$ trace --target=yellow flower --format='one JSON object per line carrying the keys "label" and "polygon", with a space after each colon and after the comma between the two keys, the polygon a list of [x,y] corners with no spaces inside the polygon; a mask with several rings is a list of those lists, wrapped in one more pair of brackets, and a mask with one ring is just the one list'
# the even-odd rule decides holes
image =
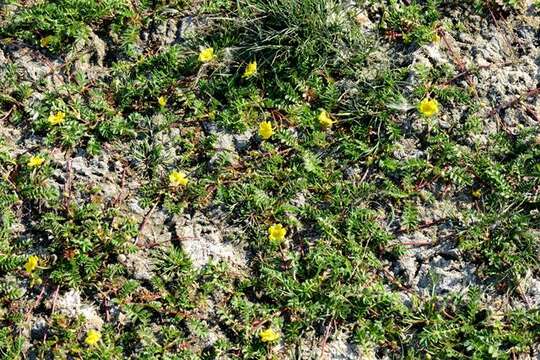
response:
{"label": "yellow flower", "polygon": [[211,47],[209,47],[201,50],[198,58],[200,62],[208,62],[214,59],[214,49]]}
{"label": "yellow flower", "polygon": [[325,110],[322,110],[318,117],[319,123],[323,128],[327,129],[331,127],[333,125],[334,121],[333,121]]}
{"label": "yellow flower", "polygon": [[52,40],[53,40],[53,36],[51,35],[44,37],[40,39],[40,45],[43,47],[47,47]]}
{"label": "yellow flower", "polygon": [[31,255],[33,256],[30,256],[25,264],[25,268],[28,273],[30,273],[36,269],[38,267],[39,259],[36,255]]}
{"label": "yellow flower", "polygon": [[267,139],[271,137],[273,133],[272,123],[271,125],[271,123],[267,121],[264,121],[260,123],[259,128],[259,134],[263,139]]}
{"label": "yellow flower", "polygon": [[253,76],[257,73],[257,62],[255,61],[251,61],[246,67],[246,68],[242,77],[245,78],[249,78]]}
{"label": "yellow flower", "polygon": [[90,346],[93,346],[97,344],[101,338],[101,334],[99,331],[92,329],[90,329],[87,333],[87,335],[85,339],[85,343]]}
{"label": "yellow flower", "polygon": [[167,98],[163,96],[161,96],[158,98],[158,102],[161,107],[165,107],[165,106],[167,103]]}
{"label": "yellow flower", "polygon": [[286,234],[286,230],[282,225],[278,223],[273,225],[269,227],[268,231],[270,240],[273,241],[279,242],[284,240]]}
{"label": "yellow flower", "polygon": [[29,160],[27,164],[28,167],[37,167],[41,166],[44,162],[45,160],[43,157],[39,156],[32,156]]}
{"label": "yellow flower", "polygon": [[418,108],[419,112],[423,115],[429,117],[433,116],[437,114],[439,110],[439,103],[434,99],[425,98],[419,103]]}
{"label": "yellow flower", "polygon": [[272,329],[273,328],[268,328],[268,329],[261,331],[259,335],[262,342],[273,342],[279,339],[280,337],[279,333]]}
{"label": "yellow flower", "polygon": [[65,120],[65,113],[60,111],[59,111],[55,114],[51,114],[48,118],[48,120],[49,124],[53,125],[57,125],[63,123]]}
{"label": "yellow flower", "polygon": [[188,180],[186,177],[185,173],[175,170],[169,174],[169,180],[170,186],[175,187],[182,186],[186,186],[188,182]]}

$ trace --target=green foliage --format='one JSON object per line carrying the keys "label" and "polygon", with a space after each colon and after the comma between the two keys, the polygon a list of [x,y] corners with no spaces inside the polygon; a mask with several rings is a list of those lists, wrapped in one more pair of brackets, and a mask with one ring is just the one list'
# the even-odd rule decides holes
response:
{"label": "green foliage", "polygon": [[438,21],[441,16],[439,7],[442,2],[438,0],[431,0],[424,2],[414,1],[404,4],[403,2],[395,0],[388,0],[386,3],[380,27],[387,37],[392,38],[398,38],[406,44],[414,43],[421,44],[432,42],[437,35],[437,31]]}
{"label": "green foliage", "polygon": [[[206,0],[201,2],[173,1],[57,0],[28,4],[16,1],[1,21],[2,51],[8,55],[14,45],[30,44],[43,55],[66,61],[59,71],[64,82],[27,81],[23,69],[11,64],[1,69],[0,116],[7,129],[20,129],[17,140],[1,133],[0,158],[0,357],[119,359],[135,357],[153,359],[278,358],[311,336],[326,344],[339,329],[350,335],[349,341],[392,358],[461,359],[513,358],[528,352],[539,340],[540,315],[536,309],[504,309],[484,295],[486,284],[494,298],[510,297],[517,302],[525,280],[540,275],[538,193],[540,182],[540,153],[537,128],[524,126],[519,132],[488,131],[475,92],[459,80],[461,70],[454,66],[408,67],[399,59],[380,59],[381,54],[403,57],[412,48],[436,41],[453,11],[515,8],[514,2],[368,1],[351,6],[332,0]],[[480,287],[463,294],[436,292],[428,295],[415,292],[395,268],[396,257],[408,254],[417,234],[429,234],[436,244],[457,244],[466,263],[475,265]],[[231,243],[249,253],[244,267],[225,260],[194,267],[177,228],[180,220],[193,218],[204,212],[213,226],[218,223]],[[75,288],[105,321],[98,346],[85,346],[86,320],[53,311],[58,295]],[[69,161],[75,157],[100,162],[120,179],[115,197],[101,198],[99,186],[78,173],[74,184]],[[106,53],[86,61],[107,71],[92,77],[74,65],[99,46],[96,36],[106,43]],[[444,115],[429,118],[417,115],[416,104],[428,96],[436,98]],[[270,327],[279,330],[283,347],[262,342],[259,331]],[[175,169],[186,171],[188,186],[172,188],[167,177]],[[279,223],[288,230],[282,242],[269,238],[268,226]],[[265,141],[256,134],[261,121],[271,121],[275,133]],[[170,239],[153,243],[140,232],[168,231]],[[203,63],[196,57],[201,48],[213,47],[216,59]],[[173,45],[162,43],[155,37],[177,26]],[[363,30],[358,11],[363,9],[378,31]],[[330,129],[322,127],[317,118],[324,108],[335,122]],[[257,73],[248,79],[242,76],[247,63],[257,60]],[[29,271],[24,267],[31,254],[39,257],[38,268]],[[63,123],[51,124],[47,117],[60,111],[66,115]],[[42,318],[46,336],[35,329],[26,333]],[[33,155],[43,158],[43,163],[33,167],[29,162]],[[153,216],[158,213],[163,229],[153,228]],[[450,202],[452,211],[437,208]]]}
{"label": "green foliage", "polygon": [[116,37],[122,37],[128,26],[133,25],[140,20],[139,16],[128,2],[117,0],[108,0],[100,2],[89,0],[59,0],[40,3],[30,7],[25,7],[20,11],[16,12],[8,22],[5,28],[0,29],[0,33],[4,36],[12,36],[19,39],[24,40],[56,53],[78,42],[85,42],[91,40],[89,35],[98,29],[106,33],[111,30]]}

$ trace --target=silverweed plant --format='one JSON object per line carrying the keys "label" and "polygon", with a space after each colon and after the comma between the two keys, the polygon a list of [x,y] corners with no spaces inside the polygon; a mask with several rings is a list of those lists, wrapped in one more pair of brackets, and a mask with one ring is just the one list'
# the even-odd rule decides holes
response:
{"label": "silverweed plant", "polygon": [[[540,146],[537,109],[539,90],[526,84],[535,68],[535,27],[539,9],[519,1],[451,1],[217,0],[189,1],[57,0],[32,2],[12,0],[0,7],[0,181],[0,359],[298,359],[339,358],[338,349],[348,349],[347,358],[429,359],[514,359],[538,356],[540,255]],[[494,48],[494,38],[515,51],[503,64],[479,58]],[[511,78],[513,86],[494,86],[489,80]]]}

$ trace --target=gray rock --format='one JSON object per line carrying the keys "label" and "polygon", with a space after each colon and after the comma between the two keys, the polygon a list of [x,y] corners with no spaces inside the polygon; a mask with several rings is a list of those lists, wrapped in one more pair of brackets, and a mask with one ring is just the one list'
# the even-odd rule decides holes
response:
{"label": "gray rock", "polygon": [[54,88],[64,84],[64,79],[58,70],[63,64],[59,60],[49,59],[45,59],[42,54],[29,48],[21,47],[9,52],[8,55],[13,63],[20,69],[22,70],[24,80],[29,80],[33,82],[37,82],[43,79],[45,82],[47,88],[52,90]]}
{"label": "gray rock", "polygon": [[49,301],[49,307],[54,308],[56,312],[66,316],[71,319],[75,319],[81,316],[85,319],[85,327],[90,328],[101,329],[104,323],[93,305],[83,302],[81,295],[77,290],[71,290],[60,296],[54,302],[54,298]]}
{"label": "gray rock", "polygon": [[138,200],[133,198],[128,201],[128,207],[131,212],[139,217],[140,217],[144,216],[146,212],[139,204]]}
{"label": "gray rock", "polygon": [[437,255],[429,264],[422,264],[419,271],[418,278],[418,287],[428,293],[434,290],[436,294],[459,293],[464,293],[470,286],[478,284],[478,280],[475,275],[475,267],[461,262],[447,260]]}
{"label": "gray rock", "polygon": [[540,307],[540,280],[538,279],[531,279],[531,281],[529,285],[528,294],[530,297],[532,301],[532,305],[537,308]]}
{"label": "gray rock", "polygon": [[536,308],[540,307],[540,279],[534,277],[532,271],[528,271],[520,280],[516,289],[517,291],[524,300],[526,307],[531,308]]}
{"label": "gray rock", "polygon": [[297,193],[295,197],[291,200],[291,204],[299,208],[305,206],[306,202],[307,202],[306,197],[306,192],[302,191],[302,192]]}
{"label": "gray rock", "polygon": [[155,41],[163,45],[169,45],[175,43],[177,39],[178,30],[177,25],[177,21],[171,18],[166,21],[161,23],[157,28],[155,32],[151,33],[151,38]]}
{"label": "gray rock", "polygon": [[251,139],[253,135],[251,131],[246,131],[245,133],[239,134],[234,135],[234,141],[236,150],[240,152],[246,150],[249,146]]}
{"label": "gray rock", "polygon": [[425,53],[431,62],[432,64],[439,65],[448,64],[449,62],[448,56],[446,54],[437,43],[432,43],[434,44],[425,45]]}
{"label": "gray rock", "polygon": [[235,150],[234,139],[233,135],[226,133],[218,133],[217,136],[217,140],[214,146],[215,150],[219,151],[223,151],[234,152]]}
{"label": "gray rock", "polygon": [[[162,210],[158,209],[154,209],[148,216],[146,215],[148,211],[145,211],[146,221],[139,234],[138,240],[138,244],[145,246],[152,245],[152,246],[157,245],[161,246],[169,244],[172,238],[172,234],[169,227],[168,215]],[[144,221],[143,217],[140,221]]]}
{"label": "gray rock", "polygon": [[35,62],[30,50],[23,48],[18,51],[11,52],[11,55],[17,65],[23,68],[28,78],[33,81],[38,81],[42,77],[49,71],[48,67],[38,62]]}
{"label": "gray rock", "polygon": [[[86,160],[83,156],[78,156],[71,158],[71,167],[74,172],[74,173],[85,176],[91,176],[92,174],[92,170],[90,169]],[[66,170],[67,172],[67,167],[68,165],[66,162]]]}
{"label": "gray rock", "polygon": [[217,124],[213,122],[205,121],[202,125],[204,130],[207,135],[215,134],[218,132],[218,128]]}
{"label": "gray rock", "polygon": [[415,277],[418,266],[414,255],[408,254],[400,256],[397,262],[397,271],[402,273],[407,285],[412,286],[414,282]]}
{"label": "gray rock", "polygon": [[187,40],[196,38],[199,36],[201,28],[209,25],[209,17],[200,17],[188,16],[180,19],[180,36],[182,40]]}
{"label": "gray rock", "polygon": [[121,253],[118,257],[118,261],[122,264],[125,265],[128,271],[135,279],[140,280],[151,280],[154,276],[153,269],[154,271],[154,266],[148,254],[142,252],[138,252],[125,255]]}
{"label": "gray rock", "polygon": [[360,167],[356,166],[354,167],[348,167],[344,170],[344,174],[347,179],[352,179],[356,177],[360,174],[361,174],[362,169]]}
{"label": "gray rock", "polygon": [[33,323],[30,332],[32,339],[37,340],[43,340],[46,334],[48,329],[48,325],[46,319],[42,317],[38,317]]}
{"label": "gray rock", "polygon": [[3,76],[4,74],[5,66],[7,65],[8,61],[5,55],[4,56],[4,52],[0,49],[0,75]]}
{"label": "gray rock", "polygon": [[375,356],[373,352],[365,349],[361,349],[355,344],[349,341],[350,336],[346,333],[340,331],[332,336],[332,338],[323,343],[322,339],[316,337],[311,334],[304,336],[300,343],[296,354],[289,354],[289,358],[296,358],[310,360],[326,359],[331,360],[374,360]]}
{"label": "gray rock", "polygon": [[217,140],[214,146],[215,151],[216,149],[216,153],[209,161],[209,165],[213,166],[221,160],[225,160],[229,164],[233,165],[237,163],[239,159],[239,156],[236,151],[235,143],[235,139],[233,135],[228,133],[222,132],[216,132]]}
{"label": "gray rock", "polygon": [[419,158],[423,156],[423,152],[418,149],[419,145],[417,140],[413,138],[404,138],[396,143],[393,153],[394,157],[400,160],[407,160],[412,159]]}
{"label": "gray rock", "polygon": [[[356,23],[366,32],[370,32],[376,29],[376,25],[370,20],[366,11],[360,11],[356,14],[355,19]],[[356,1],[352,1],[350,2],[355,4],[351,6],[356,8]]]}
{"label": "gray rock", "polygon": [[329,342],[327,346],[328,348],[327,352],[328,354],[328,358],[334,360],[356,360],[361,359],[361,356],[357,346],[355,344],[345,341],[342,339],[337,339]]}
{"label": "gray rock", "polygon": [[241,248],[224,239],[224,231],[210,222],[202,213],[198,212],[192,216],[186,215],[174,218],[176,234],[181,244],[183,249],[192,261],[194,267],[200,268],[212,260],[218,261],[223,260],[236,267],[245,267],[247,259],[245,251]]}

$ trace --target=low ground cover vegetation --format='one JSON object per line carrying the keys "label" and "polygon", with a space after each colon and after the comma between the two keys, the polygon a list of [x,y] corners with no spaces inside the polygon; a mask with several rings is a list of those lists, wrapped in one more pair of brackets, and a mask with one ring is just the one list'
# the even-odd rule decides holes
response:
{"label": "low ground cover vegetation", "polygon": [[411,1],[263,0],[103,0],[6,1],[0,10],[0,359],[56,359],[534,359],[540,355],[540,3],[526,0]]}

